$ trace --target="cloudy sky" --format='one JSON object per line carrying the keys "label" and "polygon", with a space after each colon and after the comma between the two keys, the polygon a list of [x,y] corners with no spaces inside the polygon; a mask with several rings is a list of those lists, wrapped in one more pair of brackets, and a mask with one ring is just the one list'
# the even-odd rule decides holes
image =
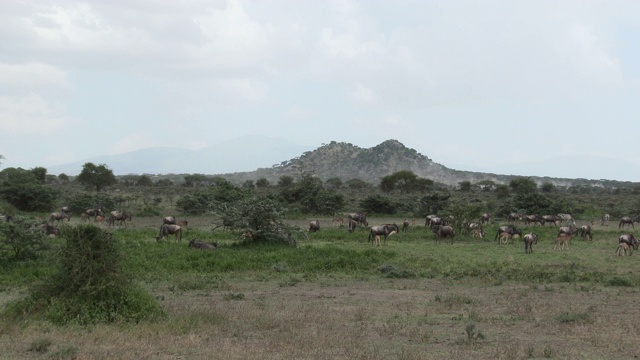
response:
{"label": "cloudy sky", "polygon": [[[558,168],[541,175],[564,176],[566,168],[586,166],[565,159],[579,155],[593,155],[630,168],[625,172],[578,176],[640,181],[640,45],[640,1],[625,1],[454,1],[403,0],[393,1],[232,0],[25,1],[2,0],[0,6],[0,154],[4,156],[2,167],[46,167],[108,154],[117,154],[148,147],[167,146],[197,149],[246,135],[278,136],[314,148],[334,140],[367,148],[393,138],[446,166],[462,170],[499,169],[508,174],[511,166],[534,161],[548,161]],[[598,170],[600,162],[594,161],[590,171]]]}

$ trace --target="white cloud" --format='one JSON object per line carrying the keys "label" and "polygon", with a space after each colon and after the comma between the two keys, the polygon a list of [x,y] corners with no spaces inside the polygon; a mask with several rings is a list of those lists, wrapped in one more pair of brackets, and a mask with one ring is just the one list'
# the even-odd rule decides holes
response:
{"label": "white cloud", "polygon": [[66,112],[63,105],[59,104],[51,104],[37,94],[32,94],[25,96],[0,96],[0,125],[2,128],[1,136],[13,136],[37,134],[40,135],[49,135],[56,132],[62,131],[71,121]]}
{"label": "white cloud", "polygon": [[70,84],[67,78],[66,72],[57,67],[42,63],[34,62],[19,64],[12,64],[0,63],[0,86],[6,91],[7,87],[13,90],[25,90],[41,89],[50,86],[55,86],[59,88],[69,88]]}
{"label": "white cloud", "polygon": [[351,94],[351,96],[356,102],[364,104],[372,104],[375,100],[375,93],[371,88],[367,87],[360,83],[357,83],[355,88]]}
{"label": "white cloud", "polygon": [[235,96],[239,96],[246,100],[254,102],[263,100],[267,96],[269,89],[268,85],[263,82],[246,78],[239,79],[221,79],[215,80],[215,87],[222,93],[231,94]]}

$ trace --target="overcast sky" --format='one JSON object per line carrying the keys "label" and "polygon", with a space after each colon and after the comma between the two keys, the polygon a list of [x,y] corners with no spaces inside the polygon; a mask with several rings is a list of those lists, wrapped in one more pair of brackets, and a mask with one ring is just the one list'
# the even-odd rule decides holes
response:
{"label": "overcast sky", "polygon": [[[510,165],[571,155],[595,155],[640,166],[640,1],[428,1],[424,0],[374,1],[214,1],[192,0],[170,1],[133,0],[111,1],[0,1],[0,152],[4,157],[1,167],[47,167],[107,154],[117,154],[148,147],[169,146],[196,149],[247,135],[279,136],[314,148],[334,140],[367,148],[393,138],[442,164],[458,169],[504,168],[508,175]],[[563,176],[561,169],[574,165],[558,162],[558,172],[540,175]],[[638,171],[631,171],[627,180],[640,181]],[[625,177],[605,174],[599,178]]]}

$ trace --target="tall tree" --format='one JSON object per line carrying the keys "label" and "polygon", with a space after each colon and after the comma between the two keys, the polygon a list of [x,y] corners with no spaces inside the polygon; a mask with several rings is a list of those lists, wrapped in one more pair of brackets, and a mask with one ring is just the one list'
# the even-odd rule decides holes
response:
{"label": "tall tree", "polygon": [[112,171],[106,165],[102,164],[96,166],[94,163],[89,162],[84,164],[81,172],[76,179],[81,183],[90,186],[95,187],[96,191],[98,192],[107,186],[115,184],[118,181]]}

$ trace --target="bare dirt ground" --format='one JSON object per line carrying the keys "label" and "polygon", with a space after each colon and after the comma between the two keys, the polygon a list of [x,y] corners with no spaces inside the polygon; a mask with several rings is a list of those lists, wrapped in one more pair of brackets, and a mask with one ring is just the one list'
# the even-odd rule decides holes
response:
{"label": "bare dirt ground", "polygon": [[[180,292],[161,284],[150,290],[166,308],[167,318],[154,323],[102,325],[93,327],[58,327],[45,323],[31,323],[5,326],[0,329],[0,358],[17,359],[62,358],[93,359],[516,359],[539,358],[572,359],[633,359],[640,355],[636,340],[640,327],[637,289],[573,284],[526,285],[505,283],[500,285],[454,282],[429,279],[360,281],[336,279],[325,279],[309,282],[230,282],[218,290]],[[34,350],[34,344],[45,341],[52,344],[44,351]],[[0,292],[1,304],[14,295]]]}

